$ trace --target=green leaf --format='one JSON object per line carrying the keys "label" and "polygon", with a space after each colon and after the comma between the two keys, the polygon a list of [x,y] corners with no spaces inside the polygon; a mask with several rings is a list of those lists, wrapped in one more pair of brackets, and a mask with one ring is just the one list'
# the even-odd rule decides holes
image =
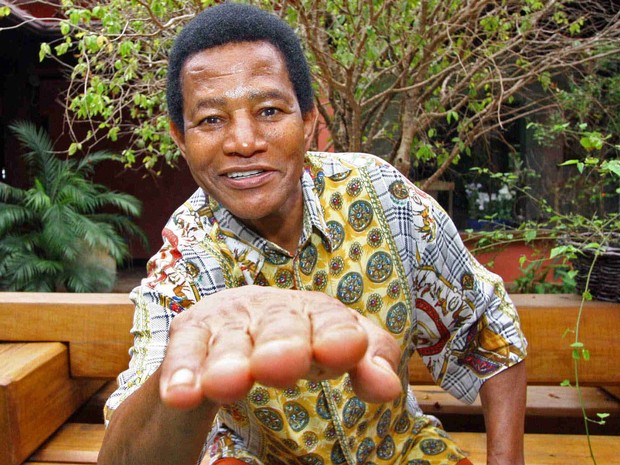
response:
{"label": "green leaf", "polygon": [[4,7],[0,7],[0,18],[8,16],[11,14],[11,10],[9,6],[2,6]]}
{"label": "green leaf", "polygon": [[560,386],[565,387],[570,387],[571,385],[570,381],[567,379],[563,380],[560,384]]}
{"label": "green leaf", "polygon": [[39,54],[39,61],[43,61],[45,57],[51,54],[51,48],[49,44],[44,42],[43,44],[42,42],[40,47]]}
{"label": "green leaf", "polygon": [[585,349],[583,349],[582,352],[583,359],[586,361],[589,361],[590,359],[590,354],[589,350]]}
{"label": "green leaf", "polygon": [[524,234],[524,238],[526,242],[530,242],[534,240],[537,236],[537,231],[533,229],[529,230],[527,230]]}
{"label": "green leaf", "polygon": [[71,143],[69,149],[68,148],[68,153],[69,155],[73,155],[78,152],[77,151],[82,149],[82,144],[80,143],[75,142]]}

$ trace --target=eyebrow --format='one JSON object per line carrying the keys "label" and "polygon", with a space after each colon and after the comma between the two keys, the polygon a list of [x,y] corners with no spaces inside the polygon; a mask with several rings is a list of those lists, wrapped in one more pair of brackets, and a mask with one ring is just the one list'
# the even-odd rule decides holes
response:
{"label": "eyebrow", "polygon": [[[272,89],[268,90],[252,90],[247,92],[247,96],[251,102],[258,102],[271,99],[276,99],[288,102],[290,100],[287,94],[277,89]],[[226,105],[228,98],[220,96],[215,97],[207,97],[200,100],[198,102],[193,109],[193,114],[203,108],[222,107]]]}

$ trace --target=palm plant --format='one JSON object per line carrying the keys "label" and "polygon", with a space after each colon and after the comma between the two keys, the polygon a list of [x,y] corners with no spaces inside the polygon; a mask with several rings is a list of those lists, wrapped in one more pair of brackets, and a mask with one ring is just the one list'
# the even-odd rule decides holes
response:
{"label": "palm plant", "polygon": [[54,291],[62,289],[73,292],[106,292],[111,290],[116,277],[115,267],[105,263],[112,260],[118,264],[130,256],[125,236],[136,236],[145,242],[145,236],[130,218],[141,215],[141,202],[129,194],[112,191],[102,185],[94,183],[90,178],[99,162],[110,159],[115,155],[106,151],[98,151],[80,158],[61,158],[54,152],[51,140],[45,131],[28,122],[18,122],[10,126],[26,151],[23,155],[32,182],[30,188],[22,189],[0,182],[0,289],[11,291]]}

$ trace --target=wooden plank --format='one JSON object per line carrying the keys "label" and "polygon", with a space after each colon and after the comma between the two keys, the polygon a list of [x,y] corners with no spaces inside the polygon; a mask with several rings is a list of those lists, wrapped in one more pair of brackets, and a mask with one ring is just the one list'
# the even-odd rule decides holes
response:
{"label": "wooden plank", "polygon": [[[126,367],[129,359],[127,352],[133,341],[129,333],[132,324],[133,306],[125,294],[17,293],[0,293],[0,341],[63,341],[69,344],[72,376],[113,378]],[[573,295],[551,295],[517,294],[512,297],[519,311],[524,332],[529,340],[528,375],[530,384],[559,384],[562,380],[574,378],[569,337],[562,337],[566,330],[574,327],[581,299]],[[591,352],[591,361],[580,363],[580,380],[583,385],[620,385],[620,345],[616,344],[616,336],[620,331],[620,303],[586,302],[583,314],[580,339]],[[412,357],[410,368],[410,383],[415,384],[432,384],[432,379],[418,357]]]}
{"label": "wooden plank", "polygon": [[[35,465],[39,462],[78,463],[96,463],[96,458],[104,436],[104,425],[77,424],[71,423],[65,425],[31,457],[31,461],[23,465]],[[586,437],[579,435],[565,435],[525,434],[525,456],[527,465],[559,465],[589,463],[589,452]],[[486,464],[486,435],[482,433],[449,433],[452,437],[469,456],[471,461],[476,465]],[[606,464],[617,463],[617,452],[620,447],[620,436],[592,436],[591,438],[595,455],[599,463]]]}
{"label": "wooden plank", "polygon": [[[573,382],[575,377],[570,345],[574,340],[572,334],[563,337],[566,331],[574,328],[581,300],[575,295],[553,295],[517,294],[511,296],[519,312],[522,328],[529,342],[527,363],[529,384],[546,384],[557,385],[567,378]],[[580,340],[590,352],[592,358],[587,362],[579,361],[579,375],[581,385],[620,385],[620,346],[617,342],[620,331],[620,304],[607,302],[591,301],[584,304],[580,332]],[[419,356],[414,355],[409,365],[410,371],[409,379],[411,384],[434,384]]]}
{"label": "wooden plank", "polygon": [[[559,435],[537,434],[526,434],[524,439],[525,461],[528,465],[559,465],[592,463],[587,442],[586,435]],[[450,435],[469,456],[474,465],[482,465],[486,463],[486,435],[482,433],[450,433]],[[617,463],[620,440],[620,436],[591,436],[592,448],[598,464],[610,464]]]}
{"label": "wooden plank", "polygon": [[100,380],[74,380],[69,378],[69,367],[67,349],[65,345],[60,343],[1,343],[0,348],[0,439],[0,463],[10,465],[19,464],[38,447],[83,403],[104,383]]}
{"label": "wooden plank", "polygon": [[99,450],[101,446],[105,432],[105,428],[103,424],[95,424],[67,423],[60,428],[48,441],[31,456],[30,460],[36,462],[47,462],[96,463]]}
{"label": "wooden plank", "polygon": [[133,306],[126,294],[26,293],[7,293],[0,293],[0,341],[58,341],[68,343],[71,365],[71,374],[77,377],[112,378],[127,367],[129,359],[128,350],[133,341],[129,332],[133,318]]}
{"label": "wooden plank", "polygon": [[[527,398],[526,417],[565,417],[582,418],[582,413],[577,390],[571,387],[553,386],[527,386]],[[482,410],[479,398],[472,404],[467,404],[455,398],[437,386],[421,385],[411,386],[424,413],[436,415],[445,414],[472,415],[482,415]],[[594,416],[598,413],[609,413],[614,416],[620,415],[620,401],[607,394],[604,390],[596,387],[582,387],[582,397],[588,414]]]}

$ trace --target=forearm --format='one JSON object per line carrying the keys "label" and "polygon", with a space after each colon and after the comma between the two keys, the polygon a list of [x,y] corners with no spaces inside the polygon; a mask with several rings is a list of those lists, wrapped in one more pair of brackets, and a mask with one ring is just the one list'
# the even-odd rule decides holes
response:
{"label": "forearm", "polygon": [[488,379],[481,388],[480,393],[487,433],[487,465],[520,465],[524,464],[523,449],[524,422],[526,399],[526,371],[524,361]]}
{"label": "forearm", "polygon": [[189,410],[172,409],[162,403],[159,393],[159,370],[145,382],[143,386],[124,401],[114,413],[106,432],[98,460],[98,465],[148,465],[159,464],[182,465],[195,465],[218,408],[216,404],[206,401],[196,408]]}

